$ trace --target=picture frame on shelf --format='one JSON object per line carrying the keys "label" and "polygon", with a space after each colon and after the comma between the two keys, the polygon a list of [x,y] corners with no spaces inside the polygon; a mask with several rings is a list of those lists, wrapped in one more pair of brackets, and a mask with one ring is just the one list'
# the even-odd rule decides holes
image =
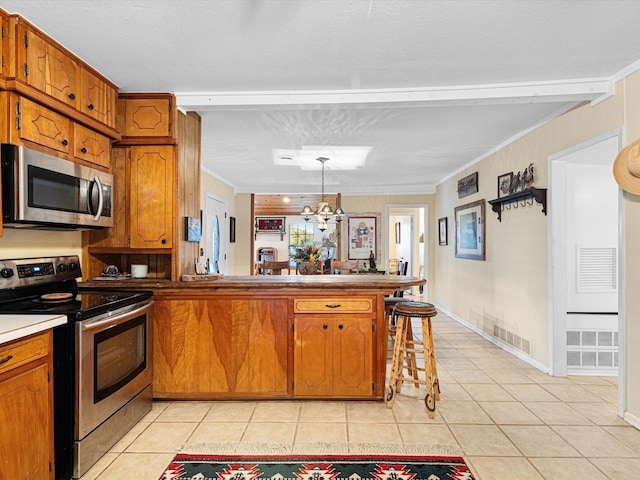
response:
{"label": "picture frame on shelf", "polygon": [[347,215],[347,244],[348,260],[368,260],[370,255],[372,251],[376,259],[380,258],[380,233],[379,229],[380,221],[380,214],[363,214],[359,215]]}
{"label": "picture frame on shelf", "polygon": [[460,258],[479,260],[485,261],[485,199],[477,201],[454,208],[455,232],[455,257]]}
{"label": "picture frame on shelf", "polygon": [[444,246],[448,245],[448,217],[443,217],[438,220],[438,231],[439,245]]}
{"label": "picture frame on shelf", "polygon": [[509,172],[498,176],[497,179],[497,198],[502,198],[507,196],[511,194],[513,186],[513,172]]}

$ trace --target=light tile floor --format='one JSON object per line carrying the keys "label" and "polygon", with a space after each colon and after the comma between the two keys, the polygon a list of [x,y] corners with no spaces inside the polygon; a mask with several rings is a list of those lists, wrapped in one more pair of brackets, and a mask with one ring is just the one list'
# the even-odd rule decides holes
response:
{"label": "light tile floor", "polygon": [[390,410],[381,402],[277,401],[155,402],[152,411],[85,475],[81,480],[105,480],[120,479],[157,480],[176,452],[239,453],[245,451],[255,453],[412,453],[463,455],[479,480],[572,479],[578,478],[605,479],[640,478],[640,432],[617,416],[617,379],[613,377],[551,377],[526,364],[445,315],[439,314],[433,321],[441,394],[434,420],[428,419],[424,404],[424,390],[405,383]]}

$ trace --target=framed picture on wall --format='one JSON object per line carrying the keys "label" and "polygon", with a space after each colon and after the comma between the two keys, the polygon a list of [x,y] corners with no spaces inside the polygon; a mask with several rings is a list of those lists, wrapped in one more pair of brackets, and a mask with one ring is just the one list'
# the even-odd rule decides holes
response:
{"label": "framed picture on wall", "polygon": [[485,220],[485,200],[483,199],[478,201],[464,205],[455,208],[455,257],[462,258],[480,260],[485,260],[485,234],[484,230]]}
{"label": "framed picture on wall", "polygon": [[202,218],[190,217],[186,216],[185,219],[185,240],[189,242],[199,242],[201,238],[202,234]]}
{"label": "framed picture on wall", "polygon": [[444,246],[448,245],[448,217],[443,217],[438,220],[438,229],[439,241],[439,245]]}
{"label": "framed picture on wall", "polygon": [[230,222],[229,223],[230,227],[229,240],[230,243],[235,243],[236,239],[236,218],[232,216],[229,217]]}
{"label": "framed picture on wall", "polygon": [[368,260],[372,251],[374,254],[375,258],[379,258],[379,223],[380,214],[363,214],[361,215],[349,215],[347,218],[347,239],[348,243],[347,247],[349,260]]}
{"label": "framed picture on wall", "polygon": [[285,231],[285,227],[286,217],[282,216],[283,217],[255,217],[255,231],[258,233],[282,233]]}

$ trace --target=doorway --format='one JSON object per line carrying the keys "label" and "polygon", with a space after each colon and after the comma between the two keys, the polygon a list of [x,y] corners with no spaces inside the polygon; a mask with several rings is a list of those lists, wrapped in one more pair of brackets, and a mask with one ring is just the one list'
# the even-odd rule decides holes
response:
{"label": "doorway", "polygon": [[227,204],[222,200],[208,193],[206,193],[206,200],[204,221],[205,243],[204,241],[205,259],[209,260],[212,267],[212,273],[222,273],[226,272],[227,244]]}
{"label": "doorway", "polygon": [[619,347],[624,342],[620,335],[618,309],[618,244],[619,192],[611,172],[613,162],[621,147],[622,131],[618,129],[550,157],[551,212],[550,241],[550,358],[551,374],[559,376],[570,374],[595,375],[618,375]]}
{"label": "doorway", "polygon": [[[408,262],[407,275],[422,278],[427,278],[428,266],[428,252],[426,246],[428,242],[428,205],[408,204],[404,205],[385,205],[385,217],[386,227],[383,241],[387,263],[385,269],[394,274],[394,263],[401,259]],[[412,287],[411,295],[423,295],[423,299],[427,301],[427,289],[420,287]]]}

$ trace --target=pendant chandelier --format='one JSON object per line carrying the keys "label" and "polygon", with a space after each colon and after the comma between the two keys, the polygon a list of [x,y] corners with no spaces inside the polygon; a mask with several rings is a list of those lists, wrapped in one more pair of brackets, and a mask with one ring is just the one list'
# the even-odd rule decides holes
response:
{"label": "pendant chandelier", "polygon": [[338,223],[342,221],[342,218],[345,214],[343,210],[339,207],[334,211],[327,201],[325,201],[324,182],[324,175],[325,163],[330,159],[325,157],[318,157],[316,160],[322,163],[322,193],[321,200],[318,204],[317,210],[313,211],[311,207],[308,205],[304,207],[301,213],[305,221],[309,221],[312,215],[317,216],[318,229],[323,232],[327,229],[328,221],[331,217],[335,215],[335,221]]}

